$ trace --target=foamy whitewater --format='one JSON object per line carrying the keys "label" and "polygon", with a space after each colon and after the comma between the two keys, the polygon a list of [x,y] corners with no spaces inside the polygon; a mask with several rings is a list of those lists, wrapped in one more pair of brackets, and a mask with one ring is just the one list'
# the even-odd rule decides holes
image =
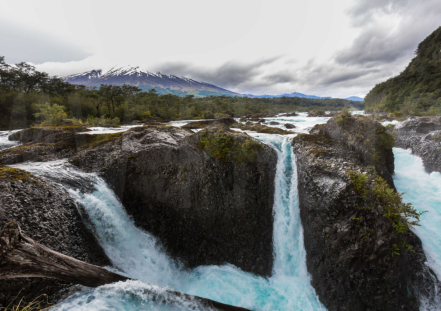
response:
{"label": "foamy whitewater", "polygon": [[[306,269],[306,258],[303,242],[303,231],[300,220],[298,200],[296,162],[290,143],[292,138],[273,135],[256,134],[256,138],[274,147],[278,155],[278,161],[276,174],[274,212],[275,217],[274,234],[274,269],[272,278],[265,278],[244,272],[232,265],[199,267],[190,272],[185,272],[164,253],[153,236],[135,227],[133,220],[127,215],[124,208],[103,180],[94,174],[86,174],[68,164],[65,160],[41,163],[27,163],[14,166],[65,185],[70,194],[84,207],[79,211],[87,214],[92,222],[91,229],[115,267],[128,276],[140,280],[107,285],[96,289],[87,289],[72,296],[57,306],[61,310],[166,310],[167,306],[158,306],[151,302],[151,296],[143,294],[143,289],[152,287],[147,282],[222,302],[255,310],[326,310],[319,301],[310,283],[310,278]],[[83,191],[81,184],[93,185],[93,191]],[[189,306],[183,302],[180,307],[174,306],[174,309],[188,310]]]}
{"label": "foamy whitewater", "polygon": [[394,148],[395,162],[395,169],[394,182],[398,191],[404,193],[403,200],[408,203],[412,203],[415,208],[421,212],[428,211],[421,216],[421,226],[415,226],[414,231],[421,239],[425,253],[428,258],[428,264],[441,280],[441,174],[437,172],[428,173],[426,172],[421,158],[411,154],[411,150],[406,150],[399,148]]}
{"label": "foamy whitewater", "polygon": [[[113,270],[139,280],[109,284],[95,289],[85,288],[59,304],[56,309],[64,310],[201,310],[192,302],[178,301],[174,298],[168,299],[169,304],[155,304],[152,294],[162,295],[164,290],[160,286],[208,298],[225,303],[259,311],[294,310],[311,311],[326,310],[319,301],[310,283],[310,279],[306,267],[306,254],[303,242],[303,230],[300,219],[297,186],[297,173],[296,160],[291,147],[291,141],[294,135],[284,136],[247,132],[251,135],[274,148],[278,156],[275,184],[274,209],[274,264],[272,277],[265,278],[244,272],[232,265],[214,266],[202,266],[190,271],[185,271],[163,251],[155,237],[136,227],[113,192],[101,178],[94,174],[84,173],[63,160],[41,163],[26,163],[15,166],[63,185],[80,204],[80,213],[86,214],[91,222],[87,224],[114,265]],[[441,278],[441,201],[441,173],[426,174],[421,159],[404,150],[395,148],[396,170],[394,178],[397,189],[401,192],[406,192],[403,200],[413,203],[419,211],[428,210],[421,220],[421,227],[417,227],[415,231],[423,242],[423,246],[428,258],[428,264]],[[316,124],[326,122],[329,118],[307,118],[302,115],[298,117],[283,118],[283,116],[270,119],[281,122],[293,122],[296,126],[295,132],[306,132]],[[3,138],[0,134],[0,145]]]}

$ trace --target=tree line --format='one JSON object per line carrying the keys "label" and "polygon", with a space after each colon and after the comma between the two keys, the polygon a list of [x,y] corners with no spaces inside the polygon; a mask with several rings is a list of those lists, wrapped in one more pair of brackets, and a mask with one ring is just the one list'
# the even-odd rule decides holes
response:
{"label": "tree line", "polygon": [[366,108],[367,111],[387,111],[399,116],[404,116],[415,115],[419,116],[430,115],[441,115],[441,27],[440,27],[420,43],[415,53],[416,57],[412,60],[404,71],[396,77],[391,78],[386,81],[376,85],[365,98]]}
{"label": "tree line", "polygon": [[292,97],[268,98],[260,98],[217,96],[210,96],[196,99],[193,95],[177,96],[172,94],[160,95],[153,88],[146,93],[136,86],[128,85],[102,85],[98,87],[89,87],[67,83],[58,77],[51,77],[47,73],[39,71],[33,66],[24,62],[13,65],[6,64],[4,57],[0,57],[0,129],[24,128],[40,122],[48,115],[55,115],[62,119],[67,118],[74,119],[93,124],[99,124],[99,120],[106,120],[115,124],[155,118],[167,120],[212,118],[224,116],[231,116],[238,117],[258,113],[275,113],[299,111],[308,111],[312,109],[333,110],[340,110],[346,107],[353,107],[357,109],[364,109],[363,103],[339,99],[315,99]]}

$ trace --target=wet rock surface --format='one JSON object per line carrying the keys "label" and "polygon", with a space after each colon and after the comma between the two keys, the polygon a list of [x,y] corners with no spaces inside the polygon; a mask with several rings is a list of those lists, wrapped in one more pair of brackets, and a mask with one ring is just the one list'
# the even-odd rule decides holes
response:
{"label": "wet rock surface", "polygon": [[429,300],[436,297],[436,287],[440,285],[435,274],[425,264],[426,258],[419,239],[413,232],[399,233],[395,230],[390,221],[385,217],[385,206],[382,201],[366,197],[351,179],[348,170],[368,176],[370,174],[358,150],[346,142],[332,139],[324,134],[302,134],[293,139],[293,150],[297,157],[299,194],[301,218],[304,230],[304,240],[307,256],[307,268],[312,277],[312,283],[321,301],[329,311],[338,310],[419,310],[420,300],[427,296]]}
{"label": "wet rock surface", "polygon": [[202,265],[231,263],[245,271],[261,275],[269,275],[272,269],[273,257],[273,204],[274,180],[277,157],[273,149],[255,140],[246,134],[230,131],[223,125],[206,128],[197,134],[185,129],[163,126],[148,126],[132,129],[124,133],[119,139],[104,142],[98,146],[82,151],[70,159],[71,163],[87,171],[99,172],[116,192],[129,214],[133,216],[136,225],[158,237],[169,254],[178,259],[187,267],[191,268]]}
{"label": "wet rock surface", "polygon": [[392,130],[395,135],[396,145],[398,147],[406,149],[411,149],[413,153],[421,157],[425,167],[428,172],[436,171],[441,173],[441,117],[411,117],[406,120],[395,125]]}
{"label": "wet rock surface", "polygon": [[[24,232],[38,242],[42,243],[56,251],[83,261],[98,265],[109,265],[110,263],[101,248],[95,240],[91,232],[86,229],[76,203],[70,198],[67,192],[58,186],[24,171],[0,165],[0,226],[2,231],[4,225],[11,220],[19,222]],[[25,301],[29,302],[44,294],[48,295],[49,302],[53,303],[72,290],[72,284],[49,279],[32,278],[9,280],[0,280],[0,307],[5,307],[17,296],[17,300],[12,305],[18,304],[21,298],[25,297]]]}

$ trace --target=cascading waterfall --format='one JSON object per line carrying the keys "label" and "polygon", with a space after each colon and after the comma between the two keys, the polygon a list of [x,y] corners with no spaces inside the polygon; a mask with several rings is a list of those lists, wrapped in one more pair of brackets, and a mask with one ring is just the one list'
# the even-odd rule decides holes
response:
{"label": "cascading waterfall", "polygon": [[[303,243],[303,231],[300,220],[297,189],[297,176],[295,158],[290,143],[292,137],[281,137],[276,135],[254,134],[256,138],[272,146],[277,151],[278,160],[275,184],[274,222],[274,268],[272,277],[265,278],[244,272],[232,265],[214,266],[201,266],[189,272],[183,270],[161,250],[155,238],[149,234],[135,227],[133,220],[127,215],[124,208],[113,192],[99,176],[82,172],[68,164],[65,160],[41,163],[26,163],[15,166],[64,185],[72,197],[82,205],[80,212],[87,213],[91,229],[115,267],[132,278],[219,301],[255,310],[326,310],[319,301],[312,286],[306,268],[305,250]],[[108,285],[95,289],[86,289],[72,296],[58,306],[59,310],[168,310],[166,306],[159,306],[150,301],[151,297],[141,291],[152,286],[138,281],[129,281]],[[181,310],[188,310],[190,306],[183,304]]]}

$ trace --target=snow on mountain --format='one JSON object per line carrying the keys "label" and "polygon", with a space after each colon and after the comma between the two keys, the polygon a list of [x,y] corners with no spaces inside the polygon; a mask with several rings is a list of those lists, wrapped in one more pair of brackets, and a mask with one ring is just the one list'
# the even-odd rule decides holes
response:
{"label": "snow on mountain", "polygon": [[215,86],[211,84],[169,74],[163,74],[159,72],[153,73],[140,68],[139,66],[116,66],[105,72],[101,70],[94,70],[83,73],[71,75],[64,77],[64,81],[74,84],[82,84],[88,86],[98,86],[102,84],[122,85],[127,84],[133,85],[142,88],[144,87],[168,90],[173,93],[178,92],[182,95],[189,94],[218,95],[241,96],[243,95]]}

